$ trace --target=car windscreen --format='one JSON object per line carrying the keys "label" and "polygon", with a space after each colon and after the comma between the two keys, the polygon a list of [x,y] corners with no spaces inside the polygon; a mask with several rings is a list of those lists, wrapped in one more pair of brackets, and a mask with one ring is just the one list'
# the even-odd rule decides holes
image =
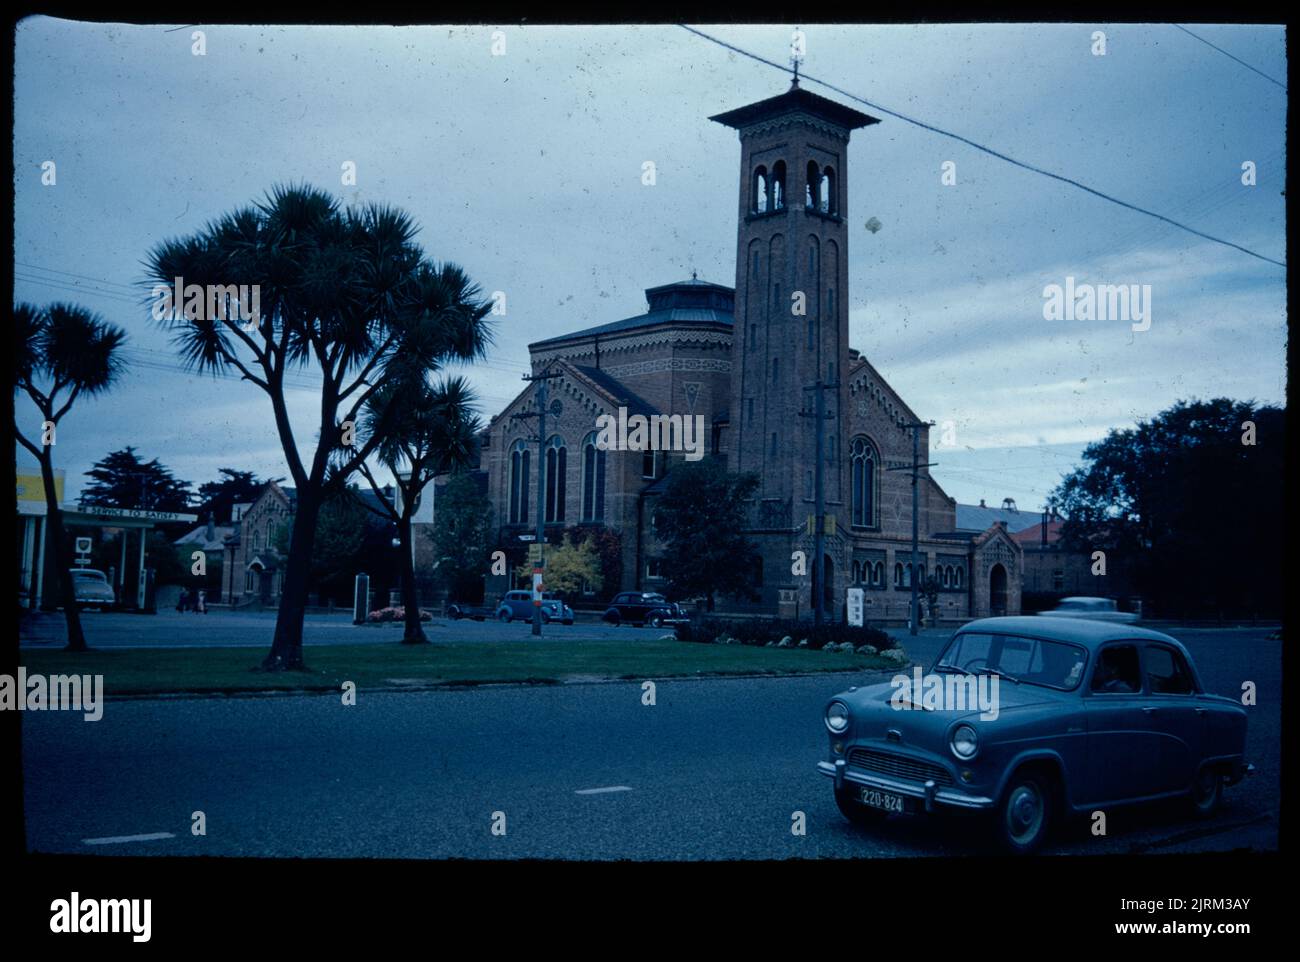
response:
{"label": "car windscreen", "polygon": [[1006,675],[1018,681],[1064,690],[1073,690],[1080,682],[1087,659],[1087,651],[1080,646],[1064,642],[1001,633],[979,632],[958,632],[949,642],[935,664],[935,670],[949,669],[969,673],[991,671]]}
{"label": "car windscreen", "polygon": [[97,571],[77,570],[73,570],[73,579],[107,583],[107,577],[102,573]]}

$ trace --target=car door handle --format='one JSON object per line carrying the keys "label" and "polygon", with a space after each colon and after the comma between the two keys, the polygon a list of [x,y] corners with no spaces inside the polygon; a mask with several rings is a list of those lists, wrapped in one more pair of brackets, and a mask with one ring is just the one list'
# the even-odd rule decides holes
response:
{"label": "car door handle", "polygon": [[1151,706],[1146,706],[1141,709],[1142,713],[1146,715],[1152,715],[1156,710],[1156,708]]}
{"label": "car door handle", "polygon": [[1207,713],[1207,709],[1203,707],[1197,707],[1194,712],[1199,715],[1204,715]]}

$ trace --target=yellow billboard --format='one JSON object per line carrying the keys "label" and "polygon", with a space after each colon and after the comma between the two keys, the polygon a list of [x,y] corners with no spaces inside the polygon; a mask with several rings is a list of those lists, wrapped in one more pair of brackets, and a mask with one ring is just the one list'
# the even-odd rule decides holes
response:
{"label": "yellow billboard", "polygon": [[[17,472],[17,502],[44,502],[45,498],[42,478],[39,471],[33,473],[20,468]],[[64,471],[57,468],[54,472],[54,482],[57,502],[62,505],[64,497]]]}

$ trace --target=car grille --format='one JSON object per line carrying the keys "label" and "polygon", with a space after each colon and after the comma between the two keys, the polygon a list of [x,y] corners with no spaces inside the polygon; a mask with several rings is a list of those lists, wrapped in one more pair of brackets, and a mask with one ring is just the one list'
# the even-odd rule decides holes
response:
{"label": "car grille", "polygon": [[952,777],[942,766],[899,755],[862,748],[855,748],[849,754],[848,763],[851,767],[878,774],[910,781],[923,782],[932,778],[937,785],[950,786],[954,784]]}

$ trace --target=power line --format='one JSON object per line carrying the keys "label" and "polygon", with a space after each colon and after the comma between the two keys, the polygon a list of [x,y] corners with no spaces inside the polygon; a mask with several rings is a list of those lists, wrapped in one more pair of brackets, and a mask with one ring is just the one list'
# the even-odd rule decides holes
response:
{"label": "power line", "polygon": [[[977,150],[1021,168],[1064,183],[1122,207],[1162,221],[1199,237],[1231,248],[1274,265],[1285,268],[1287,264],[1230,241],[1200,231],[1155,212],[1112,196],[1074,179],[1016,159],[963,136],[915,119],[867,100],[805,73],[803,79],[817,84],[877,111],[884,113],[925,130],[956,140]],[[788,69],[782,65],[705,33],[685,24],[678,24],[685,30],[724,48],[784,72]]]}
{"label": "power line", "polygon": [[1281,88],[1284,92],[1288,92],[1286,85],[1260,70],[1179,24],[1175,23],[1173,26],[1197,40],[1224,55]]}

